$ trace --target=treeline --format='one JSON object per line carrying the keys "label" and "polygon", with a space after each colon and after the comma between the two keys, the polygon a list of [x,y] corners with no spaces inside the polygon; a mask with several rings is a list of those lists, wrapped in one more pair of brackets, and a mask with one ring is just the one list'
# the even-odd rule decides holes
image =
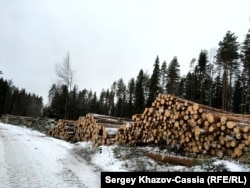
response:
{"label": "treeline", "polygon": [[131,118],[135,113],[140,113],[154,101],[158,93],[172,94],[182,98],[228,111],[245,114],[250,114],[250,29],[243,42],[239,43],[235,34],[230,31],[227,32],[222,41],[220,41],[218,49],[211,49],[209,53],[207,50],[201,50],[197,59],[193,59],[190,63],[190,71],[184,76],[180,76],[180,65],[176,56],[168,63],[164,60],[161,64],[158,55],[156,58],[153,71],[151,75],[148,74],[141,69],[136,78],[131,78],[127,84],[121,78],[113,83],[110,89],[103,89],[99,96],[94,92],[85,89],[78,91],[76,85],[71,92],[67,84],[59,86],[55,84],[51,87],[49,94],[50,104],[46,109],[47,115],[67,119],[76,119],[81,115],[88,113],[97,113],[107,115]]}
{"label": "treeline", "polygon": [[40,97],[34,94],[28,93],[24,90],[26,89],[21,89],[21,90],[13,85],[12,81],[8,81],[3,79],[4,78],[0,78],[0,116],[3,114],[10,114],[24,116],[37,117],[42,115],[43,104],[43,100],[42,97]]}
{"label": "treeline", "polygon": [[[126,117],[130,118],[135,114],[143,112],[145,108],[150,106],[159,93],[175,95],[182,98],[228,111],[244,114],[250,114],[250,31],[249,29],[243,42],[239,43],[235,34],[230,31],[226,32],[224,37],[218,44],[218,49],[205,50],[201,50],[197,57],[190,62],[190,71],[185,75],[180,75],[180,64],[176,55],[168,64],[166,61],[160,62],[160,58],[157,55],[153,67],[153,72],[150,74],[146,73],[143,69],[139,70],[138,75],[130,79],[126,84],[122,78],[113,82],[110,88],[102,90],[98,97],[95,91],[85,89],[79,90],[73,82],[73,72],[70,66],[70,59],[69,54],[65,59],[64,64],[56,66],[56,71],[63,84],[53,84],[49,91],[49,105],[43,109],[43,115],[55,118],[71,119],[74,120],[88,113],[95,113],[120,117]],[[24,89],[20,90],[13,86],[11,82],[0,79],[0,114],[8,114],[32,116],[36,116],[41,115],[41,110],[43,107],[42,98],[35,95],[27,93]]]}

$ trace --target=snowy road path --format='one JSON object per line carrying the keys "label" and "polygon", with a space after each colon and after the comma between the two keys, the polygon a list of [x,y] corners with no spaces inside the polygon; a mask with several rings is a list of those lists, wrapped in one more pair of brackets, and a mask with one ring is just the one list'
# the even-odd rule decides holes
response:
{"label": "snowy road path", "polygon": [[100,187],[100,171],[95,167],[91,165],[79,156],[75,155],[72,151],[73,145],[69,143],[46,136],[44,134],[21,127],[0,123],[0,187],[3,188],[48,188],[79,188],[91,188]]}

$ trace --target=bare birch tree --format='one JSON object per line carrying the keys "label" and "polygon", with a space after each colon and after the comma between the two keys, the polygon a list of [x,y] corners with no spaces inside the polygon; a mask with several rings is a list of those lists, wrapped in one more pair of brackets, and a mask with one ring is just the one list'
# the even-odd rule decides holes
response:
{"label": "bare birch tree", "polygon": [[63,63],[61,64],[56,64],[55,66],[55,70],[56,74],[59,79],[59,81],[60,81],[67,86],[69,91],[71,91],[73,85],[74,79],[74,75],[75,71],[72,70],[70,62],[70,56],[68,52],[66,56],[64,59]]}

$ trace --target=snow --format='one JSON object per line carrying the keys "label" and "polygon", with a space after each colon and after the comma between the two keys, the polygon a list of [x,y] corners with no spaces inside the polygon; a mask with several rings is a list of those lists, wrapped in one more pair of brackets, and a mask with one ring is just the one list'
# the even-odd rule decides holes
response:
{"label": "snow", "polygon": [[99,188],[101,183],[100,179],[102,171],[117,172],[142,171],[216,171],[218,166],[223,166],[227,171],[238,172],[250,172],[250,166],[246,164],[242,164],[235,161],[230,161],[213,159],[208,166],[204,165],[200,165],[192,167],[187,167],[178,165],[164,164],[160,164],[147,157],[146,153],[150,151],[159,151],[159,149],[150,147],[139,148],[130,148],[118,145],[104,146],[94,147],[90,141],[74,143],[70,143],[65,141],[50,137],[40,132],[24,127],[0,123],[0,176],[1,188],[21,187],[41,187],[52,188],[57,187],[64,188],[68,187],[75,188],[79,187],[88,188]]}
{"label": "snow", "polygon": [[49,188],[60,187],[64,188],[73,187],[99,187],[96,185],[100,184],[99,171],[93,165],[88,165],[86,161],[70,152],[74,148],[72,144],[46,136],[44,134],[21,127],[0,123],[0,175],[1,187],[5,188],[12,187],[28,187],[32,186],[37,187],[45,187]]}

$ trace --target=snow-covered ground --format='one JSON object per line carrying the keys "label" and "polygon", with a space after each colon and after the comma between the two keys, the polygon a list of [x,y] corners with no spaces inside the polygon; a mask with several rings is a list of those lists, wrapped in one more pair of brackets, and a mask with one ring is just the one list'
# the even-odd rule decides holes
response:
{"label": "snow-covered ground", "polygon": [[250,172],[250,165],[238,163],[237,161],[211,160],[209,164],[190,167],[175,165],[158,163],[154,161],[146,156],[146,152],[157,150],[157,148],[148,147],[140,148],[130,148],[117,145],[94,147],[91,142],[85,142],[71,143],[50,137],[40,132],[23,127],[0,123],[0,188],[9,188],[13,187],[17,188],[45,188],[54,188],[58,187],[63,188],[75,188],[79,187],[84,188],[100,188],[101,181],[100,177],[102,171],[164,171],[215,171],[222,168],[228,171]]}

